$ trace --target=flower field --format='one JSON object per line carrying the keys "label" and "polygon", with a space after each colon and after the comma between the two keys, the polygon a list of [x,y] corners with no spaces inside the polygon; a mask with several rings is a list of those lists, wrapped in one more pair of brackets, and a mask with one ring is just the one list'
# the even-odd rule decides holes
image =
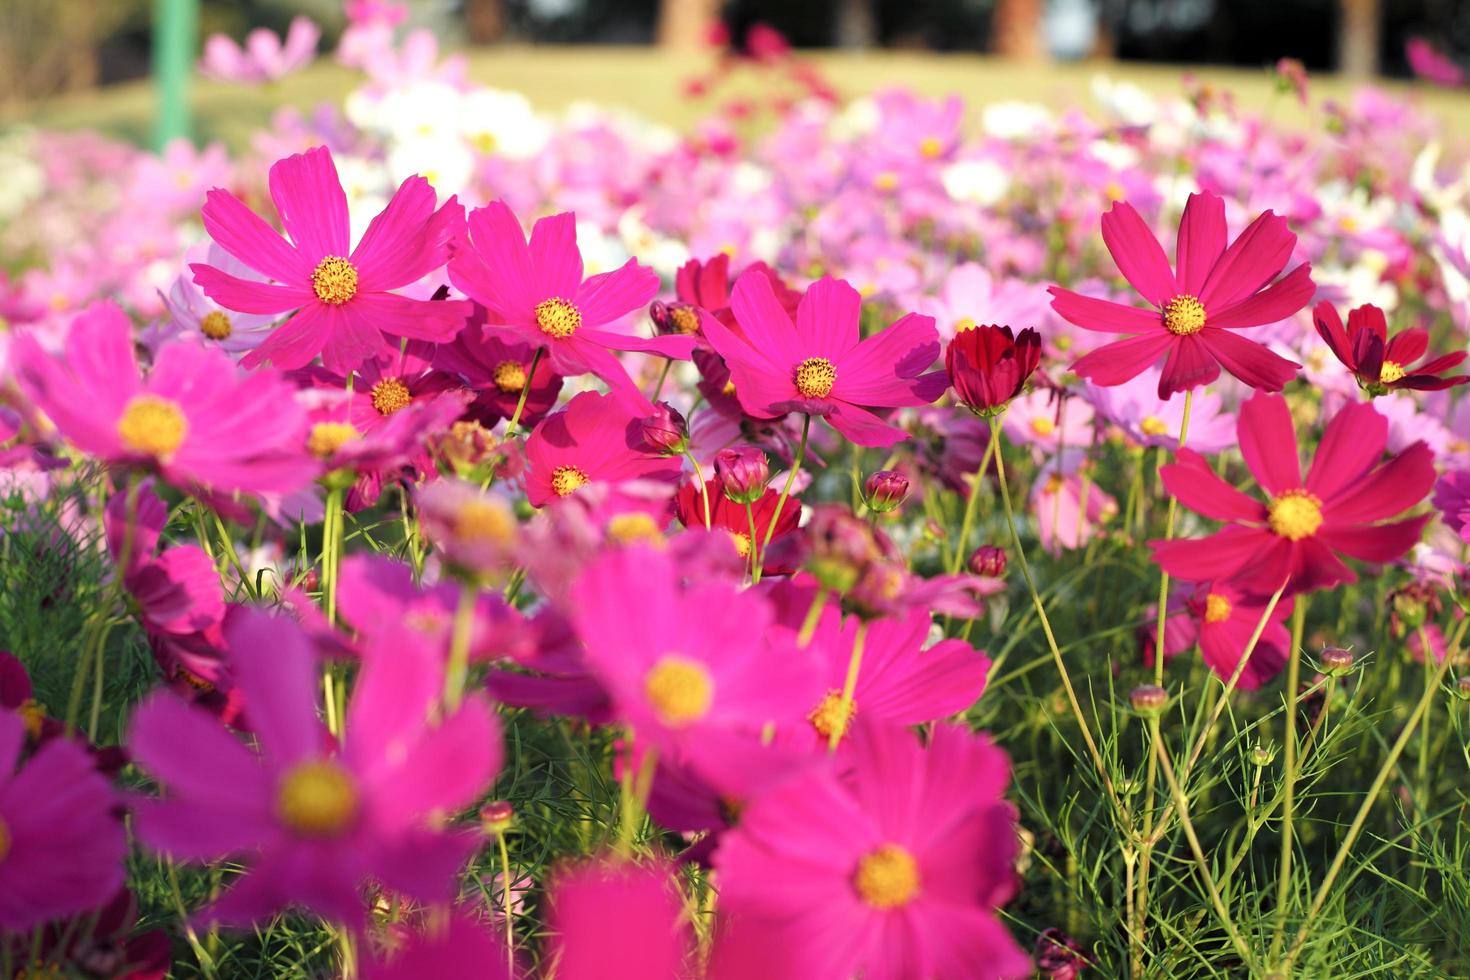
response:
{"label": "flower field", "polygon": [[[156,155],[88,130],[14,129],[0,136],[0,531],[0,977],[703,978],[1441,977],[1470,973],[1470,599],[1464,591],[1470,519],[1470,143],[1417,99],[1369,88],[1325,99],[1296,63],[1276,66],[1281,112],[1240,110],[1230,92],[1185,76],[1167,96],[1099,78],[1088,107],[926,96],[899,86],[851,99],[772,31],[668,87],[702,109],[685,129],[586,104],[553,113],[479,82],[389,4],[358,2],[335,56],[357,79],[344,101],[281,111],[237,146],[176,141]],[[210,39],[200,69],[235,87],[275,84],[312,60],[317,28],[301,20],[282,38]]]}

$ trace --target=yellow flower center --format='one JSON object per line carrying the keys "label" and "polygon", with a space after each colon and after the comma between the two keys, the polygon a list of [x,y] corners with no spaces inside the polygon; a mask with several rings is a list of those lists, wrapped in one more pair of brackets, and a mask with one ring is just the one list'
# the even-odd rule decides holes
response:
{"label": "yellow flower center", "polygon": [[1199,332],[1204,327],[1206,320],[1206,311],[1199,299],[1189,294],[1182,294],[1173,298],[1165,308],[1163,316],[1166,328],[1172,333],[1179,336],[1188,336]]}
{"label": "yellow flower center", "polygon": [[956,334],[963,332],[967,330],[975,329],[977,325],[976,321],[970,317],[964,317],[956,321],[954,328]]}
{"label": "yellow flower center", "polygon": [[299,763],[285,774],[278,787],[275,805],[275,814],[288,828],[300,835],[311,837],[332,837],[340,834],[351,825],[359,810],[359,794],[351,775],[334,762],[326,760]]}
{"label": "yellow flower center", "polygon": [[498,145],[498,140],[492,132],[482,131],[470,135],[469,142],[475,150],[484,155],[489,155],[494,153]]}
{"label": "yellow flower center", "polygon": [[904,848],[896,844],[884,844],[861,858],[853,877],[853,884],[860,897],[871,907],[882,910],[899,908],[911,902],[918,893],[920,885],[919,869],[913,856]]}
{"label": "yellow flower center", "polygon": [[553,472],[551,485],[554,492],[560,497],[566,497],[573,493],[589,482],[589,477],[584,471],[577,467],[569,465],[558,466]]}
{"label": "yellow flower center", "polygon": [[200,330],[207,338],[218,341],[226,339],[232,335],[232,324],[228,315],[221,311],[215,310],[204,316],[200,322]]}
{"label": "yellow flower center", "polygon": [[1056,424],[1049,418],[1043,416],[1039,416],[1032,419],[1031,424],[1031,428],[1036,436],[1046,437],[1052,434],[1056,431]]}
{"label": "yellow flower center", "polygon": [[1320,498],[1304,490],[1291,490],[1271,500],[1268,509],[1268,524],[1274,533],[1294,542],[1314,535],[1323,522]]}
{"label": "yellow flower center", "polygon": [[691,659],[675,655],[666,655],[657,662],[645,678],[645,694],[662,722],[672,727],[680,727],[699,720],[707,714],[713,699],[713,679],[703,665]]}
{"label": "yellow flower center", "polygon": [[839,733],[839,738],[844,735],[857,709],[856,701],[852,701],[844,708],[842,704],[841,692],[837,690],[830,690],[807,716],[814,728],[823,739],[830,739],[834,732]]}
{"label": "yellow flower center", "polygon": [[1232,603],[1221,594],[1211,593],[1206,596],[1206,606],[1204,616],[1205,623],[1210,624],[1218,623],[1227,620],[1232,612]]}
{"label": "yellow flower center", "polygon": [[676,307],[670,313],[670,318],[677,332],[686,335],[697,333],[700,325],[698,316],[693,309],[686,307]]}
{"label": "yellow flower center", "polygon": [[1403,365],[1393,361],[1385,360],[1382,364],[1380,373],[1379,384],[1390,384],[1399,381],[1406,375],[1406,371]]}
{"label": "yellow flower center", "polygon": [[607,526],[608,537],[621,544],[645,543],[660,546],[666,543],[657,523],[651,515],[639,511],[617,515],[610,519]]}
{"label": "yellow flower center", "polygon": [[46,715],[45,707],[33,699],[29,699],[20,705],[17,710],[29,737],[35,739],[40,737],[43,727]]}
{"label": "yellow flower center", "polygon": [[321,459],[325,459],[331,456],[345,445],[360,438],[360,434],[351,424],[339,422],[320,422],[313,425],[307,440],[307,448],[311,454]]}
{"label": "yellow flower center", "polygon": [[572,335],[582,324],[582,316],[577,307],[567,300],[560,298],[549,298],[539,302],[535,308],[536,323],[543,333],[556,338],[564,338]]}
{"label": "yellow flower center", "polygon": [[1145,435],[1154,436],[1162,436],[1168,434],[1169,428],[1164,421],[1156,416],[1151,415],[1144,418],[1140,424],[1140,429]]}
{"label": "yellow flower center", "polygon": [[130,400],[117,424],[118,435],[126,447],[133,452],[162,459],[170,456],[181,446],[188,432],[187,420],[180,406],[175,401],[141,393]]}
{"label": "yellow flower center", "polygon": [[319,300],[330,305],[339,306],[346,303],[355,296],[358,286],[358,270],[347,259],[337,256],[325,256],[311,274],[312,287]]}
{"label": "yellow flower center", "polygon": [[816,399],[825,398],[831,393],[836,377],[836,370],[831,361],[820,357],[810,357],[803,361],[797,368],[795,376],[795,385],[799,393],[805,398]]}
{"label": "yellow flower center", "polygon": [[456,513],[453,526],[456,539],[460,541],[493,544],[507,544],[514,539],[515,522],[507,507],[490,499],[471,499],[462,504]]}
{"label": "yellow flower center", "polygon": [[732,379],[726,381],[722,388],[722,394],[726,396],[734,396],[736,391],[736,387]]}
{"label": "yellow flower center", "polygon": [[0,863],[3,863],[11,848],[12,840],[10,832],[7,825],[4,820],[0,817]]}
{"label": "yellow flower center", "polygon": [[509,360],[498,363],[493,372],[493,381],[500,391],[507,394],[519,394],[525,387],[528,380],[525,368],[520,362]]}
{"label": "yellow flower center", "polygon": [[939,138],[931,136],[922,140],[919,147],[919,151],[923,157],[931,159],[938,157],[943,151],[943,143]]}
{"label": "yellow flower center", "polygon": [[729,531],[728,532],[735,546],[738,556],[744,560],[750,557],[752,543],[749,534],[745,532]]}
{"label": "yellow flower center", "polygon": [[899,184],[899,178],[897,174],[891,171],[884,171],[875,176],[874,181],[874,186],[877,190],[885,192],[890,192],[896,189]]}
{"label": "yellow flower center", "polygon": [[371,398],[373,406],[381,415],[389,415],[409,405],[413,397],[408,388],[399,378],[384,378],[372,385]]}

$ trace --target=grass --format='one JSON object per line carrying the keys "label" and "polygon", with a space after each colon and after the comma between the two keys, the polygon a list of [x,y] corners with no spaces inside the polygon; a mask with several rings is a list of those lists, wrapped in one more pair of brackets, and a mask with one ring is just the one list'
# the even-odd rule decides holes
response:
{"label": "grass", "polygon": [[[1231,91],[1242,108],[1268,111],[1282,120],[1307,121],[1307,115],[1292,98],[1278,95],[1269,70],[1096,62],[1024,67],[985,56],[894,51],[813,53],[810,57],[821,66],[842,96],[854,96],[901,84],[926,95],[962,94],[973,108],[995,101],[1018,100],[1039,102],[1056,108],[1089,103],[1091,80],[1099,73],[1133,82],[1153,93],[1179,92],[1181,77],[1191,71],[1203,82]],[[712,102],[683,97],[681,83],[709,68],[709,56],[639,47],[505,47],[466,51],[469,76],[477,82],[524,92],[539,109],[555,111],[588,99],[680,128],[688,127],[713,108]],[[322,102],[338,105],[361,77],[325,58],[271,87],[248,88],[199,79],[193,99],[199,137],[241,148],[281,105],[307,108]],[[0,118],[0,123],[22,123],[66,129],[93,128],[117,137],[144,143],[150,131],[154,99],[146,80],[51,100]],[[1455,132],[1470,128],[1470,96],[1401,82],[1381,82],[1391,90],[1410,93]],[[1333,75],[1312,80],[1315,99],[1349,98],[1358,84]],[[735,84],[731,93],[751,88]]]}

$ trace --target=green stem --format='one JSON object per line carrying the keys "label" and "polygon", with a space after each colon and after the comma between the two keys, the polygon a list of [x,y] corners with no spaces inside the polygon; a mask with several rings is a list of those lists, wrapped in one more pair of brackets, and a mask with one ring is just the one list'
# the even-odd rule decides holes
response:
{"label": "green stem", "polygon": [[699,488],[702,502],[705,529],[710,530],[712,526],[712,515],[707,486],[699,463],[690,450],[686,449],[684,455],[688,458],[693,468],[694,475]]}
{"label": "green stem", "polygon": [[673,362],[672,359],[665,359],[664,366],[660,374],[650,399],[651,402],[656,404],[661,394],[662,388],[669,373]]}
{"label": "green stem", "polygon": [[505,832],[500,832],[496,834],[502,874],[503,908],[505,920],[505,934],[507,965],[507,977],[515,977],[514,960],[515,943],[511,893],[512,880]]}
{"label": "green stem", "polygon": [[967,545],[973,524],[983,478],[996,451],[997,441],[993,435],[988,443],[979,465],[975,473],[970,494],[967,500],[955,552],[950,561],[949,575],[957,574],[968,553]]}
{"label": "green stem", "polygon": [[798,638],[798,646],[804,648],[809,644],[818,624],[830,593],[829,587],[823,585],[819,585],[804,619]]}
{"label": "green stem", "polygon": [[[141,485],[135,474],[130,474],[128,478],[123,539],[112,577],[97,608],[86,621],[80,643],[82,653],[69,695],[65,720],[66,731],[75,732],[87,680],[96,661],[100,671],[100,663],[105,653],[105,643],[111,628],[112,613],[124,591],[124,581],[131,564],[135,542],[138,506]],[[98,709],[95,695],[92,714],[96,716]]]}
{"label": "green stem", "polygon": [[748,502],[744,505],[746,510],[748,519],[748,526],[751,540],[750,551],[750,568],[752,583],[758,583],[761,577],[762,567],[761,555],[763,551],[757,544],[757,533],[752,504]]}
{"label": "green stem", "polygon": [[1281,854],[1279,866],[1276,910],[1269,959],[1274,962],[1280,952],[1285,936],[1286,921],[1290,894],[1296,780],[1298,775],[1296,728],[1296,715],[1300,674],[1301,646],[1307,602],[1305,596],[1299,596],[1292,614],[1292,626],[1287,675],[1287,698],[1284,722],[1284,740],[1285,746],[1281,838]]}
{"label": "green stem", "polygon": [[473,583],[467,582],[462,584],[453,622],[451,645],[445,679],[444,701],[447,712],[454,712],[462,702],[468,676],[468,655],[472,631],[474,610],[478,589]]}
{"label": "green stem", "polygon": [[857,625],[856,633],[839,702],[836,722],[829,733],[828,746],[829,753],[835,753],[838,745],[846,731],[854,693],[862,662],[868,623],[860,619]]}
{"label": "green stem", "polygon": [[517,433],[519,425],[538,364],[544,352],[545,348],[537,348],[526,373],[526,378],[519,397],[516,407],[507,427],[506,434],[507,440]]}

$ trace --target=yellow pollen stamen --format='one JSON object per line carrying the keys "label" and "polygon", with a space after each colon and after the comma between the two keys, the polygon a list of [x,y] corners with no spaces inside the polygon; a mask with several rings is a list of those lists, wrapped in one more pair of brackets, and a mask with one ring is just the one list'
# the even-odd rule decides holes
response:
{"label": "yellow pollen stamen", "polygon": [[899,908],[911,902],[919,891],[920,879],[917,862],[905,848],[896,844],[884,844],[861,858],[852,879],[854,887],[863,901],[873,908],[884,910]]}
{"label": "yellow pollen stamen", "polygon": [[743,559],[748,559],[750,555],[752,542],[748,533],[736,531],[728,531],[729,534],[735,546],[738,556]]}
{"label": "yellow pollen stamen", "polygon": [[10,832],[7,825],[4,820],[0,817],[0,863],[3,863],[11,848],[12,840]]}
{"label": "yellow pollen stamen", "polygon": [[310,453],[318,458],[325,459],[331,456],[345,445],[360,438],[360,434],[351,424],[338,422],[318,422],[311,428],[307,441],[307,447]]}
{"label": "yellow pollen stamen", "polygon": [[703,665],[691,659],[675,655],[666,655],[659,660],[645,678],[645,694],[662,722],[672,727],[680,727],[699,720],[707,714],[711,705],[714,691],[713,680]]}
{"label": "yellow pollen stamen", "polygon": [[117,424],[118,435],[126,447],[133,452],[161,459],[169,457],[181,446],[188,432],[187,420],[180,406],[175,401],[141,393],[130,400]]}
{"label": "yellow pollen stamen", "polygon": [[507,544],[514,540],[516,523],[513,516],[505,505],[490,499],[470,499],[461,505],[455,514],[453,528],[455,538],[462,542],[493,544]]}
{"label": "yellow pollen stamen", "polygon": [[558,298],[549,298],[539,302],[535,308],[536,323],[543,333],[556,338],[564,338],[572,335],[582,324],[582,315],[576,306],[566,299]]}
{"label": "yellow pollen stamen", "polygon": [[1304,490],[1290,490],[1271,500],[1268,509],[1268,523],[1273,533],[1293,541],[1313,536],[1323,522],[1320,498]]}
{"label": "yellow pollen stamen", "polygon": [[610,519],[607,526],[607,534],[610,539],[621,544],[645,543],[661,547],[666,542],[657,523],[651,515],[639,511],[617,515]]}
{"label": "yellow pollen stamen", "polygon": [[1140,424],[1140,429],[1145,435],[1152,436],[1162,436],[1168,434],[1170,428],[1163,420],[1156,416],[1151,415],[1144,418]]}
{"label": "yellow pollen stamen", "polygon": [[931,136],[922,140],[919,147],[921,155],[927,158],[932,159],[941,155],[943,151],[943,143],[939,138]]}
{"label": "yellow pollen stamen", "polygon": [[1055,432],[1057,427],[1053,420],[1044,416],[1037,416],[1031,420],[1031,428],[1034,434],[1041,437],[1045,437],[1049,436]]}
{"label": "yellow pollen stamen", "polygon": [[358,288],[358,272],[355,266],[347,259],[337,256],[325,256],[311,274],[312,287],[319,300],[330,305],[339,306],[348,302],[355,296]]}
{"label": "yellow pollen stamen", "polygon": [[1204,622],[1208,624],[1218,623],[1227,620],[1232,614],[1232,604],[1225,596],[1215,593],[1210,593],[1206,598],[1206,606],[1204,616]]}
{"label": "yellow pollen stamen", "polygon": [[698,315],[689,307],[677,307],[670,311],[670,318],[677,333],[687,335],[697,333],[700,325]]}
{"label": "yellow pollen stamen", "polygon": [[471,135],[469,141],[475,150],[484,155],[489,155],[494,153],[498,145],[498,140],[492,132],[483,131]]}
{"label": "yellow pollen stamen", "polygon": [[830,395],[836,379],[836,368],[829,359],[818,357],[809,357],[798,365],[795,375],[795,385],[798,391],[804,398],[815,399],[825,398]]}
{"label": "yellow pollen stamen", "polygon": [[37,739],[41,735],[46,715],[45,707],[33,699],[29,699],[20,705],[17,711],[23,723],[28,736],[32,739]]}
{"label": "yellow pollen stamen", "polygon": [[736,392],[736,386],[732,379],[726,381],[721,390],[721,393],[726,396],[734,396]]}
{"label": "yellow pollen stamen", "polygon": [[841,692],[837,690],[829,690],[807,717],[824,742],[830,739],[834,731],[839,733],[839,738],[843,737],[857,710],[856,702],[852,700],[844,710],[842,703]]}
{"label": "yellow pollen stamen", "polygon": [[899,178],[897,174],[891,171],[885,171],[876,175],[874,179],[874,188],[883,192],[890,192],[896,189],[899,184]]}
{"label": "yellow pollen stamen", "polygon": [[496,365],[493,374],[493,380],[498,389],[504,394],[519,394],[525,387],[528,379],[525,367],[517,361],[507,360]]}
{"label": "yellow pollen stamen", "polygon": [[1403,365],[1393,361],[1387,360],[1382,362],[1379,380],[1379,384],[1390,384],[1401,380],[1407,373]]}
{"label": "yellow pollen stamen", "polygon": [[205,337],[218,341],[224,340],[232,335],[232,324],[228,315],[221,311],[215,310],[203,317],[200,322],[200,328]]}
{"label": "yellow pollen stamen", "polygon": [[349,828],[359,810],[359,793],[351,775],[333,761],[320,760],[298,764],[288,771],[278,786],[275,804],[275,815],[290,829],[301,836],[314,837],[335,837]]}
{"label": "yellow pollen stamen", "polygon": [[213,684],[183,667],[177,667],[175,676],[196,690],[206,693],[214,692],[215,688]]}
{"label": "yellow pollen stamen", "polygon": [[577,467],[569,465],[563,465],[555,468],[552,475],[551,485],[554,492],[560,497],[566,497],[578,490],[589,482],[589,478],[586,472]]}
{"label": "yellow pollen stamen", "polygon": [[969,330],[974,329],[978,326],[976,322],[972,317],[964,317],[956,321],[954,328],[956,334]]}
{"label": "yellow pollen stamen", "polygon": [[372,385],[371,398],[373,406],[380,414],[386,416],[408,406],[412,400],[411,393],[405,383],[397,378],[384,378]]}
{"label": "yellow pollen stamen", "polygon": [[1206,312],[1204,306],[1197,297],[1189,294],[1181,294],[1170,300],[1163,313],[1164,324],[1169,331],[1178,336],[1190,336],[1202,330],[1206,322]]}

